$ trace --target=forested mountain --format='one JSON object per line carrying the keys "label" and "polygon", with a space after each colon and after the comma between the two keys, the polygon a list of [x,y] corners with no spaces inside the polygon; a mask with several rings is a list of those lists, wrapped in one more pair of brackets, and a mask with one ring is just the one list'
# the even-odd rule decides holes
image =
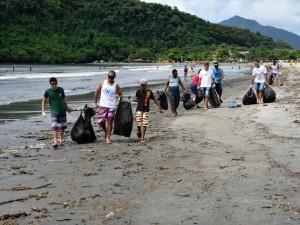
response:
{"label": "forested mountain", "polygon": [[146,3],[134,0],[12,0],[0,0],[0,62],[53,63],[84,62],[91,62],[95,60],[129,61],[140,57],[147,60],[152,60],[160,58],[175,60],[182,59],[207,59],[208,55],[219,45],[232,48],[248,48],[262,46],[269,49],[291,47],[287,44],[282,42],[275,42],[270,38],[244,30],[210,23],[190,14],[180,12],[177,8],[173,8],[159,4]]}
{"label": "forested mountain", "polygon": [[270,26],[264,26],[258,23],[257,21],[243,18],[239,16],[235,16],[233,17],[228,19],[221,22],[220,23],[221,25],[225,25],[230,26],[241,28],[248,29],[253,32],[259,32],[264,35],[271,37],[275,40],[282,40],[288,43],[294,48],[298,50],[300,50],[300,36],[291,32],[281,29]]}

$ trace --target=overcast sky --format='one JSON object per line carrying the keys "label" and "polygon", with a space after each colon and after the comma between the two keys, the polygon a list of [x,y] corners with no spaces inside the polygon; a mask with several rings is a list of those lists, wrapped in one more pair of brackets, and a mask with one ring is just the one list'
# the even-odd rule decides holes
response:
{"label": "overcast sky", "polygon": [[141,0],[145,2],[159,3],[164,5],[175,6],[180,10],[197,16],[213,23],[218,23],[237,15],[247,19],[251,19],[255,20],[262,25],[267,25],[287,30],[296,34],[300,35],[300,0]]}

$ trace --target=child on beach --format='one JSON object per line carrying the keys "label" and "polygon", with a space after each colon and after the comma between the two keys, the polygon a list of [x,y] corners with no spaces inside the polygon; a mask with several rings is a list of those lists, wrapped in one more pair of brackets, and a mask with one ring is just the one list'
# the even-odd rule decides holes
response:
{"label": "child on beach", "polygon": [[68,109],[67,101],[65,97],[64,89],[60,87],[57,86],[57,80],[55,77],[51,77],[49,81],[51,88],[47,89],[44,94],[44,96],[42,102],[42,114],[45,118],[46,117],[45,108],[48,97],[49,99],[51,115],[51,123],[53,139],[54,139],[53,148],[55,148],[58,146],[57,137],[57,131],[60,130],[60,137],[59,144],[63,144],[63,140],[64,132],[67,127],[67,120],[66,111],[70,112],[73,110],[69,108]]}
{"label": "child on beach", "polygon": [[141,79],[140,82],[141,88],[136,91],[136,95],[135,96],[134,101],[137,101],[136,116],[136,120],[138,132],[137,133],[138,138],[141,138],[141,143],[144,143],[145,141],[146,128],[147,128],[149,122],[150,100],[151,99],[153,100],[159,109],[160,113],[164,113],[158,102],[154,96],[153,92],[149,89],[147,87],[147,83],[148,83],[146,79]]}

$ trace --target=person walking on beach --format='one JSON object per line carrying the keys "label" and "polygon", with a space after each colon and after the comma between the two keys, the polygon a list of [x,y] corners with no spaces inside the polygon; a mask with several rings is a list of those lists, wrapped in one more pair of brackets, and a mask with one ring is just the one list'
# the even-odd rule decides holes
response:
{"label": "person walking on beach", "polygon": [[193,67],[191,67],[190,74],[191,79],[193,79],[193,78],[195,74],[194,75],[194,71]]}
{"label": "person walking on beach", "polygon": [[[194,98],[194,102],[198,93],[199,80],[199,76],[202,69],[199,69],[198,73],[195,75],[192,81],[191,88],[191,90],[195,96]],[[199,107],[197,103],[196,107],[197,105],[197,109]]]}
{"label": "person walking on beach", "polygon": [[186,92],[186,90],[181,80],[178,76],[178,73],[176,69],[172,69],[172,74],[166,81],[164,89],[164,91],[165,93],[168,87],[169,89],[169,100],[171,107],[172,115],[173,117],[177,116],[177,109],[179,105],[180,101],[180,93],[179,86],[184,90],[182,91]]}
{"label": "person walking on beach", "polygon": [[186,82],[188,71],[188,69],[186,65],[185,64],[184,71],[184,79]]}
{"label": "person walking on beach", "polygon": [[224,74],[223,69],[219,68],[219,65],[217,61],[215,64],[214,62],[214,65],[215,69],[213,70],[215,81],[216,82],[215,85],[216,91],[219,96],[220,102],[220,103],[224,103],[223,102],[221,98],[223,90],[222,87],[222,81],[224,78]]}
{"label": "person walking on beach", "polygon": [[278,68],[276,64],[277,63],[276,60],[274,60],[272,65],[270,65],[271,77],[273,85],[275,86],[277,85],[277,81],[276,83],[277,80],[276,77],[278,72]]}
{"label": "person walking on beach", "polygon": [[149,116],[150,106],[149,108],[150,103],[150,99],[152,99],[159,109],[160,113],[164,113],[158,102],[154,96],[153,92],[149,89],[147,87],[147,83],[148,83],[146,79],[141,79],[140,82],[141,88],[136,91],[136,95],[135,96],[134,101],[137,101],[136,116],[136,122],[138,131],[137,134],[138,138],[141,138],[141,142],[144,143],[145,141],[145,136],[149,121]]}
{"label": "person walking on beach", "polygon": [[254,62],[254,67],[252,72],[252,76],[250,88],[252,88],[254,81],[255,83],[255,87],[257,94],[258,104],[262,103],[262,93],[265,86],[266,85],[268,85],[267,72],[267,71],[265,67],[266,66],[260,65],[260,61],[257,59],[255,59]]}
{"label": "person walking on beach", "polygon": [[199,85],[201,89],[202,93],[204,97],[204,103],[205,105],[204,107],[207,111],[208,107],[208,102],[210,95],[210,89],[213,81],[213,83],[215,83],[213,71],[210,69],[209,68],[209,63],[207,62],[205,63],[204,64],[204,69],[202,70],[201,71],[199,75]]}
{"label": "person walking on beach", "polygon": [[[99,108],[98,124],[101,126],[105,134],[104,137],[106,141],[106,143],[111,144],[110,137],[112,129],[112,123],[114,120],[115,112],[117,107],[116,102],[116,94],[118,94],[119,98],[119,102],[121,102],[123,96],[121,90],[119,86],[115,81],[116,74],[113,70],[108,72],[108,79],[101,82],[100,82],[95,91],[94,98],[94,108]],[[100,93],[101,93],[100,98],[100,108],[97,103],[99,94]],[[107,128],[106,125],[106,120],[107,122]]]}
{"label": "person walking on beach", "polygon": [[46,117],[45,108],[48,97],[49,98],[51,117],[51,121],[52,133],[54,142],[53,144],[53,148],[56,148],[58,146],[57,137],[57,131],[60,130],[60,135],[59,144],[63,144],[63,139],[65,130],[67,127],[67,120],[66,111],[70,112],[73,110],[68,107],[68,106],[63,87],[58,87],[57,84],[57,80],[55,77],[51,77],[49,81],[51,86],[51,88],[47,89],[44,94],[44,96],[42,102],[42,114],[45,118]]}

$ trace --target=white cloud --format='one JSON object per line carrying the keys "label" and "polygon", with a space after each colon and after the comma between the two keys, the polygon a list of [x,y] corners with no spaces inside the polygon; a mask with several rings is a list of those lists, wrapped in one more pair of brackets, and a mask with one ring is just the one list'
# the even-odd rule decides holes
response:
{"label": "white cloud", "polygon": [[300,0],[226,0],[176,0],[142,0],[145,2],[159,3],[164,5],[175,6],[181,11],[184,11],[197,16],[213,23],[218,23],[233,16],[238,15],[245,18],[255,20],[262,25],[267,25],[283,29],[300,35]]}

